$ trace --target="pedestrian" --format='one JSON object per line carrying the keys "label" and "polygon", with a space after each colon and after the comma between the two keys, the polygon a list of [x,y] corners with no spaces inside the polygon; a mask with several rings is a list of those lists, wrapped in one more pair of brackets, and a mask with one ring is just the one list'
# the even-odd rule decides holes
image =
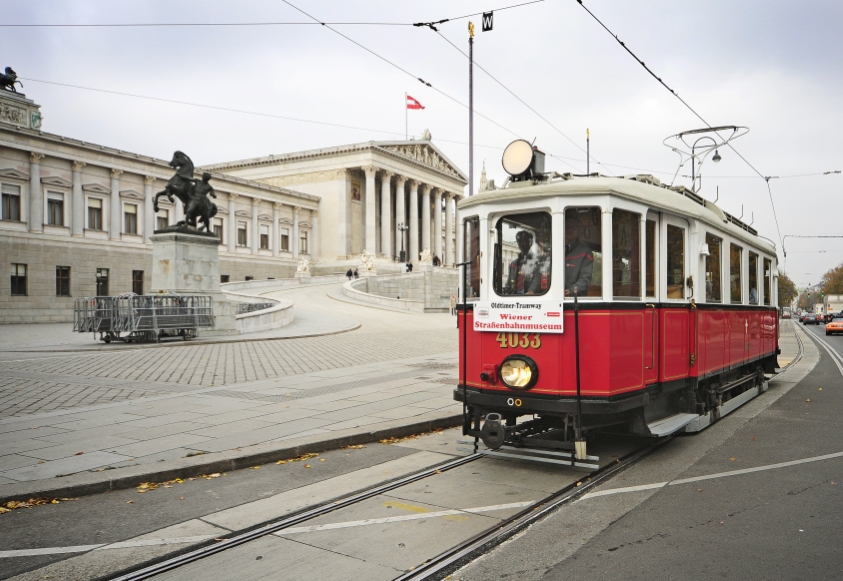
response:
{"label": "pedestrian", "polygon": [[352,280],[354,274],[351,268],[349,268],[346,273],[347,278],[349,281]]}
{"label": "pedestrian", "polygon": [[438,256],[434,255],[432,260],[433,266],[437,267],[441,264],[440,260]]}
{"label": "pedestrian", "polygon": [[410,262],[408,262],[407,265],[408,272],[412,273],[413,269],[413,264]]}
{"label": "pedestrian", "polygon": [[359,270],[356,268],[355,267],[353,274],[354,279],[358,279],[359,277]]}
{"label": "pedestrian", "polygon": [[450,299],[450,314],[452,315],[456,315],[456,312],[457,298],[455,294],[451,294]]}

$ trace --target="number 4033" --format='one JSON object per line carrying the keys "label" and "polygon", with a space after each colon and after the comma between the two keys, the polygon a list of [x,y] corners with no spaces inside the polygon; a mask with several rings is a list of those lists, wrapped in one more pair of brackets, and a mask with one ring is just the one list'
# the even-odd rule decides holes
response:
{"label": "number 4033", "polygon": [[514,333],[502,333],[497,333],[496,340],[502,348],[520,348],[524,349],[528,348],[537,349],[541,346],[541,339],[540,334]]}

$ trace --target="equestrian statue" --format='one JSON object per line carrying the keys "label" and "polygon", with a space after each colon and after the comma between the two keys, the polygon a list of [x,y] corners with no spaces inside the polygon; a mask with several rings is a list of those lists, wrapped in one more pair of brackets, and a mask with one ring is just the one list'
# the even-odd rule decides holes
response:
{"label": "equestrian statue", "polygon": [[19,84],[23,89],[23,83],[17,79],[17,74],[12,68],[7,66],[5,69],[5,74],[0,73],[0,88],[16,93],[15,84]]}
{"label": "equestrian statue", "polygon": [[[194,179],[194,164],[188,156],[180,151],[176,151],[169,165],[176,169],[176,173],[168,182],[164,190],[154,195],[154,212],[159,212],[158,200],[160,196],[167,196],[170,202],[174,204],[174,197],[178,198],[184,205],[185,220],[177,222],[177,226],[188,226],[198,230],[211,233],[210,225],[212,217],[216,215],[218,208],[207,196],[217,197],[213,188],[209,183],[211,176],[209,172],[204,172],[201,180]],[[202,225],[198,226],[199,221]]]}

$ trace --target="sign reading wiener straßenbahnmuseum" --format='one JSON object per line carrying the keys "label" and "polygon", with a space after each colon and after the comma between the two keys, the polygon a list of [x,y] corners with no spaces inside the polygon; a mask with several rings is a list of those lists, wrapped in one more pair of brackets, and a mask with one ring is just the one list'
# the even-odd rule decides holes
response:
{"label": "sign reading wiener stra\u00dfenbahnmuseum", "polygon": [[482,301],[474,303],[474,318],[473,329],[477,331],[500,332],[519,332],[563,333],[563,305],[562,301],[533,300],[522,298],[507,297],[493,301]]}

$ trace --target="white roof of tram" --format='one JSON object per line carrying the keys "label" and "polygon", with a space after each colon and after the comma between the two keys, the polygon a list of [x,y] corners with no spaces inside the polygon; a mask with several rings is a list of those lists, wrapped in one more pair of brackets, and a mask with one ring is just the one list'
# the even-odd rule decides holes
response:
{"label": "white roof of tram", "polygon": [[549,197],[561,196],[610,195],[639,202],[655,209],[698,220],[775,256],[776,252],[775,244],[765,238],[758,236],[756,231],[735,217],[725,212],[712,202],[703,198],[681,186],[670,187],[660,184],[659,180],[649,175],[640,175],[628,177],[609,177],[601,176],[575,177],[566,174],[558,178],[535,184],[531,182],[512,182],[505,188],[485,191],[459,201],[458,206],[461,212],[483,205],[518,200],[527,203]]}

